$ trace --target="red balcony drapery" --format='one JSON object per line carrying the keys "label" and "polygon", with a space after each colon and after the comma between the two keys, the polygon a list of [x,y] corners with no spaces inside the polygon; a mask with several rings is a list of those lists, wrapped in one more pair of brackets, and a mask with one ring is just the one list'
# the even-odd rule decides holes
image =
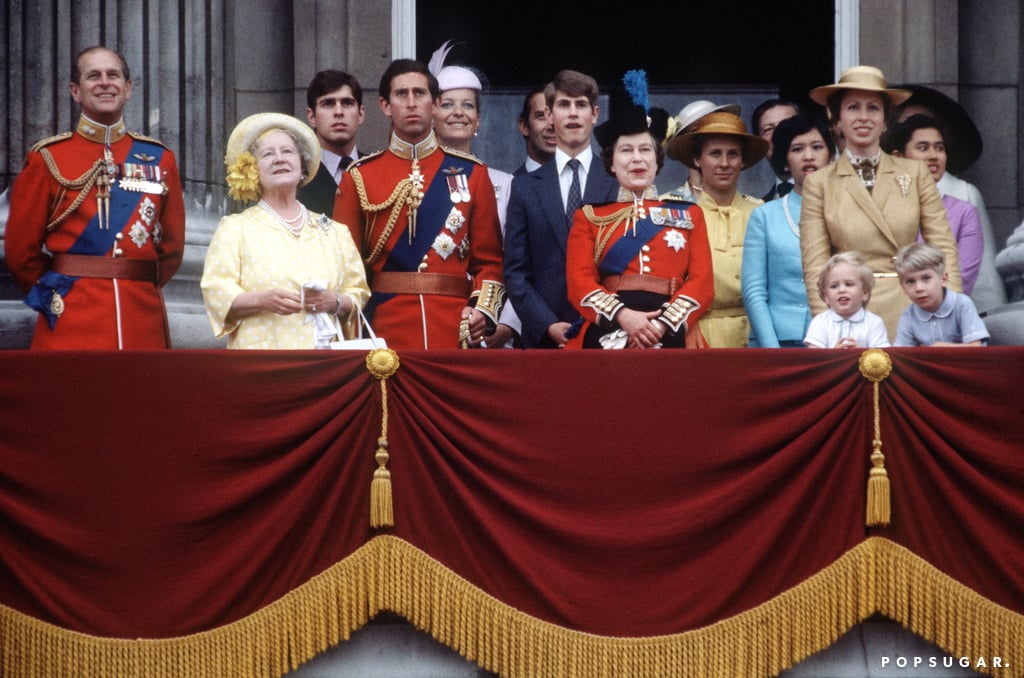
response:
{"label": "red balcony drapery", "polygon": [[[1014,625],[1024,613],[1024,456],[1020,395],[1024,351],[997,348],[892,350],[893,374],[880,385],[881,429],[893,498],[891,527],[866,531],[864,494],[872,434],[871,384],[857,372],[857,353],[837,351],[583,352],[409,352],[388,382],[389,446],[395,526],[381,531],[369,527],[369,490],[381,414],[380,392],[360,353],[300,352],[0,353],[0,579],[1,629],[21,629],[26,619],[53,626],[0,639],[8,653],[29,657],[37,650],[24,638],[74,632],[104,639],[165,639],[220,634],[275,605],[329,571],[362,583],[337,604],[357,610],[332,632],[339,640],[390,599],[417,595],[418,625],[494,670],[517,673],[501,650],[515,632],[478,623],[474,639],[446,637],[444,628],[462,590],[505,606],[538,627],[631,642],[700,633],[814,584],[817,597],[834,585],[814,579],[854,553],[865,562],[897,562],[885,547],[862,557],[870,536],[885,537],[955,583]],[[897,614],[875,603],[872,583],[860,582],[863,610]],[[762,672],[794,658],[782,651],[750,667]],[[843,629],[831,629],[800,646],[821,649]],[[461,585],[444,595],[429,582],[449,575]],[[291,644],[301,644],[303,629],[290,627]],[[159,652],[146,643],[131,652]],[[435,579],[415,579],[428,567]]]}

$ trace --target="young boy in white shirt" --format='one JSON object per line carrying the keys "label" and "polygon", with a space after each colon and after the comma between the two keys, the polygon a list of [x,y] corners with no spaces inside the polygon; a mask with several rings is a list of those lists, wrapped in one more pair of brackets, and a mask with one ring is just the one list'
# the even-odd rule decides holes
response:
{"label": "young boy in white shirt", "polygon": [[823,267],[818,280],[818,293],[829,309],[813,317],[803,343],[812,348],[869,348],[890,346],[884,322],[880,316],[865,309],[874,285],[873,271],[856,252],[844,252],[832,256]]}

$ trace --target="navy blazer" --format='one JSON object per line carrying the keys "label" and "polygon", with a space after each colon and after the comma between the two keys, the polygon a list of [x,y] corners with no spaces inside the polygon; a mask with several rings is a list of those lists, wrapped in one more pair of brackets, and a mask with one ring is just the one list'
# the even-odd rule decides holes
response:
{"label": "navy blazer", "polygon": [[331,216],[338,187],[333,178],[325,166],[321,163],[313,180],[298,189],[297,199],[310,210]]}
{"label": "navy blazer", "polygon": [[[569,227],[566,220],[557,173],[557,162],[550,161],[537,170],[514,178],[505,230],[504,253],[504,274],[507,295],[522,321],[522,336],[524,347],[553,347],[554,343],[547,337],[547,328],[558,321],[573,322],[580,316],[568,299],[566,284],[566,252]],[[583,194],[583,204],[607,203],[616,199],[619,186],[617,180],[607,173],[596,152],[588,172]]]}

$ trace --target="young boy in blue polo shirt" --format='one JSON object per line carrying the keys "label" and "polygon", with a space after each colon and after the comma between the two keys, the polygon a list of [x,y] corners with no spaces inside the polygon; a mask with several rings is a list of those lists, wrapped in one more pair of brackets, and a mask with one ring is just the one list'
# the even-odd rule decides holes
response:
{"label": "young boy in blue polo shirt", "polygon": [[990,336],[971,299],[946,287],[948,276],[943,252],[930,244],[917,242],[901,248],[895,260],[895,267],[903,290],[913,303],[904,312],[899,321],[894,346],[984,346]]}

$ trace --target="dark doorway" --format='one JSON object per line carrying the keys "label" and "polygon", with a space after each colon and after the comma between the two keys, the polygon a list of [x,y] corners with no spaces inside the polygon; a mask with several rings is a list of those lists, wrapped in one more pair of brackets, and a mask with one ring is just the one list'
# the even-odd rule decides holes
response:
{"label": "dark doorway", "polygon": [[765,0],[758,2],[695,2],[656,0],[602,6],[598,3],[519,0],[512,2],[455,3],[437,0],[417,1],[417,57],[426,63],[434,49],[448,39],[462,43],[453,49],[449,62],[473,65],[485,73],[493,88],[521,88],[548,81],[560,68],[574,68],[592,74],[604,88],[618,79],[627,69],[644,68],[653,89],[691,88],[705,86],[755,86],[777,89],[782,97],[805,103],[808,89],[834,80],[834,3],[817,0]]}

